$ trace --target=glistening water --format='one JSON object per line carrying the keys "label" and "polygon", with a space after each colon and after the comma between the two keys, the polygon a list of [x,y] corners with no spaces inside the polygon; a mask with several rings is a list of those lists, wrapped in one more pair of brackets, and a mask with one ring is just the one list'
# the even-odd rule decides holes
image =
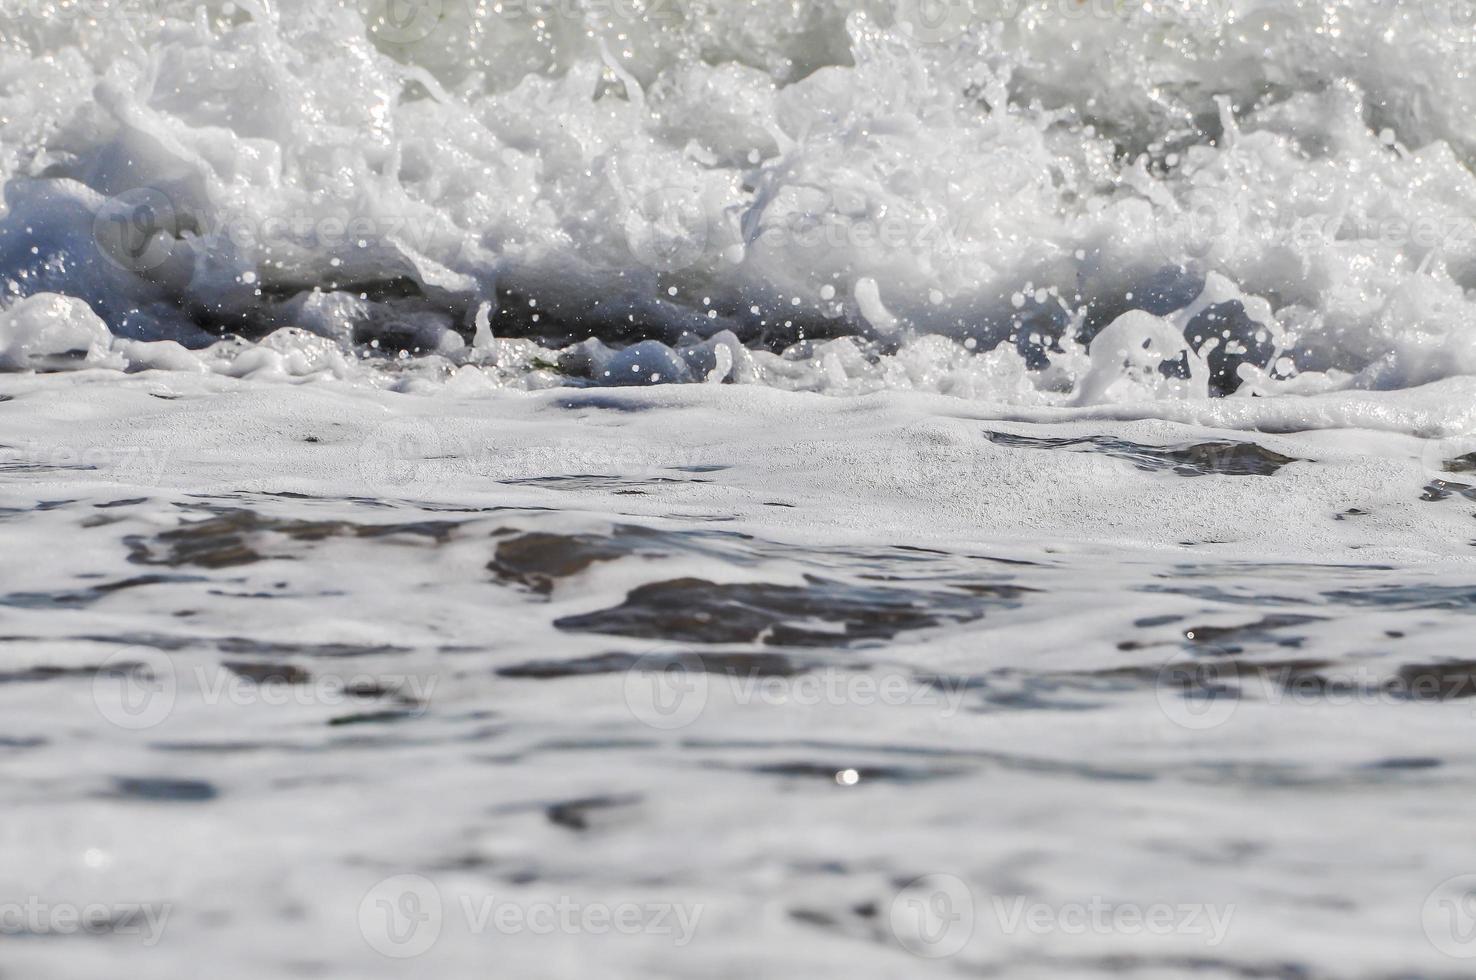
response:
{"label": "glistening water", "polygon": [[1476,91],[1476,11],[1467,0],[958,0],[697,0],[0,0],[0,977],[539,976],[1460,977],[1476,956],[1476,854],[1464,804],[1476,783]]}

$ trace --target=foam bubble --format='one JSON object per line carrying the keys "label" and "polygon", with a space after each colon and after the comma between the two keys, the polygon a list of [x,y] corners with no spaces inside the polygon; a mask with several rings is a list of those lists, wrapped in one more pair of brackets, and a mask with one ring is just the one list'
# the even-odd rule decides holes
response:
{"label": "foam bubble", "polygon": [[[703,380],[680,352],[727,333],[752,353],[751,380],[832,391],[910,383],[1028,403],[1209,394],[1275,395],[1330,387],[1403,388],[1476,372],[1476,106],[1467,77],[1476,34],[1439,3],[1346,0],[1294,7],[1251,0],[1125,6],[1028,0],[950,4],[941,19],[917,5],[829,0],[800,9],[772,0],[742,11],[715,4],[499,4],[181,3],[136,0],[65,18],[46,0],[5,0],[0,69],[12,82],[0,98],[0,302],[51,293],[83,299],[117,337],[203,349],[229,333],[257,342],[288,328],[431,360],[406,369],[431,377],[471,367],[500,384],[544,385],[550,371],[498,365],[476,315],[485,305],[499,338],[529,338],[540,351],[513,363],[555,365],[590,336],[611,348],[659,342],[660,381]],[[1095,338],[1131,312],[1170,319],[1186,340],[1149,386],[1105,386]],[[815,359],[813,340],[855,338]],[[366,359],[348,356],[331,376],[362,372]]]}

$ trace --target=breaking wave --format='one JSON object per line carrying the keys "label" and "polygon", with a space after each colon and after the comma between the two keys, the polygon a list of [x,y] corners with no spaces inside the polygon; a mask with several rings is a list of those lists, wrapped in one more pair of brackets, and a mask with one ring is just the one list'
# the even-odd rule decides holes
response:
{"label": "breaking wave", "polygon": [[421,378],[509,386],[740,382],[831,392],[915,389],[1024,405],[1072,405],[1411,387],[1476,371],[1476,10],[1465,0],[1142,0],[869,0],[721,0],[235,0],[0,0],[0,367],[47,370],[79,365],[361,379],[392,387]]}

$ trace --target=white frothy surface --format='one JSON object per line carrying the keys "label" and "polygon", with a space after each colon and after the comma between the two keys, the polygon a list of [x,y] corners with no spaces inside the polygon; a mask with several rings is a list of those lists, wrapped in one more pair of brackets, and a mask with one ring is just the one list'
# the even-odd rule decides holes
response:
{"label": "white frothy surface", "polygon": [[[0,804],[0,975],[275,976],[911,976],[927,971],[1018,977],[1459,977],[1473,946],[1461,918],[1476,865],[1465,809],[1476,775],[1469,737],[1476,678],[1468,637],[1476,603],[1476,39],[1465,0],[1202,1],[690,2],[0,0]],[[68,931],[56,911],[98,906],[109,915],[94,937]],[[638,929],[598,920],[632,910]],[[1165,929],[1123,919],[1164,912]]]}
{"label": "white frothy surface", "polygon": [[[440,976],[578,975],[596,961],[613,973],[889,975],[928,966],[905,912],[908,880],[946,873],[970,890],[969,935],[948,964],[1028,976],[1183,975],[1457,975],[1438,948],[1440,884],[1476,863],[1461,803],[1470,793],[1468,621],[1476,605],[1469,488],[1444,462],[1467,443],[1340,426],[1255,438],[1281,462],[1272,475],[1192,475],[1245,433],[1183,422],[999,419],[936,395],[838,399],[736,386],[449,397],[151,372],[128,379],[95,371],[3,381],[6,444],[0,517],[13,550],[0,581],[6,636],[7,895],[166,906],[172,915],[157,946],[132,937],[18,943],[9,962],[30,977],[119,968],[186,977],[209,954],[227,977],[305,969],[331,976],[399,976],[380,912],[361,905],[431,886],[442,904],[436,940],[413,963]],[[511,908],[673,906],[698,919],[693,934],[497,931],[475,917],[488,900]],[[1012,902],[1069,910],[1092,900],[1130,909],[1190,906],[1225,918],[1225,932],[1033,929],[1008,925]],[[175,683],[148,728],[119,728],[111,669],[138,662]],[[698,654],[712,666],[671,727],[651,702],[649,659]],[[591,621],[655,589],[679,594],[646,628]],[[744,585],[780,591],[704,620],[701,596]],[[1402,413],[1448,424],[1437,407],[1468,391],[1406,392]],[[1153,454],[1197,444],[1222,447],[1155,466]],[[349,702],[333,696],[355,682],[393,688]],[[589,564],[572,560],[588,547],[614,549]]]}
{"label": "white frothy surface", "polygon": [[[83,298],[119,337],[207,345],[211,335],[302,329],[394,363],[401,351],[430,377],[470,364],[501,385],[732,380],[843,393],[900,387],[1025,404],[1406,387],[1476,372],[1475,17],[1457,0],[1188,3],[1013,2],[927,3],[490,3],[477,0],[341,3],[4,2],[0,102],[0,303],[51,291]],[[492,301],[491,333],[539,340],[469,348],[476,308]],[[610,351],[642,338],[663,343],[641,364]],[[338,372],[384,379],[351,356]],[[1093,338],[1114,321],[1121,328],[1087,357]],[[288,334],[272,348],[308,346],[302,335]]]}

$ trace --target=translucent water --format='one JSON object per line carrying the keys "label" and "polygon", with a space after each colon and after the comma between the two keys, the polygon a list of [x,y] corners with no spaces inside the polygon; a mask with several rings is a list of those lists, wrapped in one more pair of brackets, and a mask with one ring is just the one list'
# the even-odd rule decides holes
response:
{"label": "translucent water", "polygon": [[206,0],[0,0],[0,974],[28,977],[913,977],[927,972],[1016,977],[1457,977],[1475,953],[1471,621],[1476,601],[1476,18],[1467,0],[867,0]]}

